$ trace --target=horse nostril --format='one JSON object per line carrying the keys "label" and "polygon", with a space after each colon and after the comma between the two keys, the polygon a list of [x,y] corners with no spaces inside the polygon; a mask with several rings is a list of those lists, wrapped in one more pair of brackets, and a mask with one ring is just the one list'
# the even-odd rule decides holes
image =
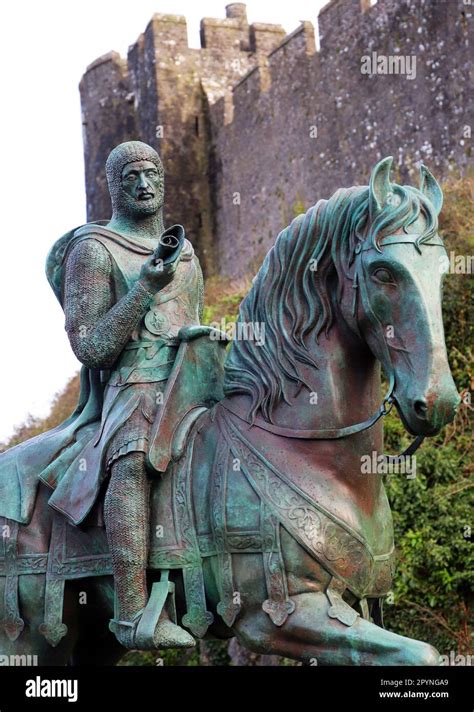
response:
{"label": "horse nostril", "polygon": [[426,418],[427,412],[427,405],[425,401],[421,400],[417,400],[414,404],[414,409],[417,416],[421,418]]}

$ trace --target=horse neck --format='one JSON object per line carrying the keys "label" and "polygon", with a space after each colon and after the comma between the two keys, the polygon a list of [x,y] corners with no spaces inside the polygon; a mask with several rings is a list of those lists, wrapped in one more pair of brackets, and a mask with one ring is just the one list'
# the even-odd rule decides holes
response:
{"label": "horse neck", "polygon": [[[289,384],[289,404],[281,399],[273,409],[271,416],[273,424],[293,430],[337,429],[365,421],[378,411],[381,400],[380,366],[365,343],[349,328],[339,309],[335,309],[333,325],[327,337],[323,334],[310,351],[317,366],[301,366],[300,371],[309,387]],[[276,435],[257,428],[252,431],[254,443],[275,466],[286,472],[289,477],[298,481],[300,487],[305,488],[300,476],[302,470],[320,480],[322,470],[330,480],[344,482],[346,495],[362,510],[370,514],[383,498],[382,476],[362,476],[361,459],[383,451],[383,427],[380,419],[375,425],[359,433],[339,439],[301,439]],[[241,393],[228,396],[235,406],[248,413],[251,407],[250,397]],[[319,499],[332,490],[324,479],[323,489],[308,494]],[[288,451],[298,464],[288,470]],[[306,463],[306,469],[300,464]]]}
{"label": "horse neck", "polygon": [[[305,366],[301,371],[310,387],[294,388],[288,404],[281,400],[272,411],[272,423],[292,430],[337,429],[364,421],[377,412],[381,401],[381,382],[379,365],[365,344],[349,330],[341,316],[336,315],[335,323],[327,338],[322,336],[312,355],[319,368]],[[346,495],[362,511],[369,513],[381,502],[382,477],[362,475],[361,464],[363,458],[383,451],[383,427],[380,419],[375,425],[359,433],[339,439],[302,439],[273,435],[257,428],[253,432],[254,443],[274,465],[305,489],[309,471],[319,480],[323,470],[330,480],[344,482]],[[229,397],[234,405],[246,412],[250,411],[250,401],[247,395],[236,394]],[[321,490],[308,491],[309,495],[324,500],[324,493],[334,491],[325,484]],[[299,464],[288,470],[288,452],[292,453],[292,461]]]}
{"label": "horse neck", "polygon": [[[314,354],[318,369],[306,366],[304,373],[311,390],[303,386],[296,392],[290,406],[281,401],[273,412],[273,422],[295,429],[337,429],[367,420],[379,409],[381,398],[380,366],[364,343],[352,334],[341,319],[331,330],[327,339],[323,336]],[[381,420],[373,426],[353,436],[328,441],[316,440],[300,441],[299,447],[318,463],[323,455],[332,463],[333,473],[353,491],[362,508],[371,511],[375,503],[379,501],[382,477],[361,477],[361,458],[374,452],[381,453],[383,449],[383,426]]]}
{"label": "horse neck", "polygon": [[289,405],[282,400],[273,411],[274,422],[298,429],[318,429],[339,428],[366,420],[377,410],[380,404],[380,370],[377,362],[365,344],[350,330],[341,317],[337,318],[327,337],[321,334],[319,344],[315,344],[312,355],[318,367],[306,366],[300,368],[309,386],[296,389]]}

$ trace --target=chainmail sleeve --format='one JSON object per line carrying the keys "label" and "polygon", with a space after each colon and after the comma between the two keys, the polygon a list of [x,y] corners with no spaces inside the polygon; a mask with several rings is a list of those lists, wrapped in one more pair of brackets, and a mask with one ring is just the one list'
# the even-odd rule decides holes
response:
{"label": "chainmail sleeve", "polygon": [[119,356],[153,300],[153,295],[144,288],[140,282],[136,282],[129,292],[116,303],[113,288],[111,259],[106,249],[99,241],[89,238],[81,241],[73,248],[67,261],[64,286],[64,295],[65,327],[74,354],[87,367],[93,369],[106,369],[111,368]]}

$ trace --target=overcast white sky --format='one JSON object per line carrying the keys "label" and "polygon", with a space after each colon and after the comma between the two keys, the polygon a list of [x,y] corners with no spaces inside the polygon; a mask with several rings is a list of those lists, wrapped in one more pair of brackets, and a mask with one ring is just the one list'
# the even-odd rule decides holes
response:
{"label": "overcast white sky", "polygon": [[[40,0],[31,0],[24,2],[3,2],[0,12],[0,56],[2,99],[0,126],[2,166],[0,173],[1,216],[0,303],[0,440],[5,439],[28,414],[43,416],[47,414],[53,396],[80,367],[71,351],[64,329],[63,314],[45,278],[43,265],[51,243],[69,229],[86,222],[80,106],[78,84],[86,66],[98,57],[114,48],[123,55],[144,29],[154,12],[181,14],[187,17],[190,46],[199,47],[199,22],[202,17],[225,17],[225,0],[141,0],[137,3],[126,0]],[[317,13],[327,0],[296,0],[281,4],[267,0],[249,0],[247,7],[249,21],[281,23],[289,33],[294,30],[302,19],[316,23]]]}

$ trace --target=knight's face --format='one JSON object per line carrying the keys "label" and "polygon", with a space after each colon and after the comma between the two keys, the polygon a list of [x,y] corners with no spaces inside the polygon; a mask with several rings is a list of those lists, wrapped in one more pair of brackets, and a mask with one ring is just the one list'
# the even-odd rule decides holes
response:
{"label": "knight's face", "polygon": [[155,213],[163,204],[164,192],[163,179],[154,163],[150,161],[143,160],[126,164],[122,171],[121,182],[123,205],[126,209],[134,215],[150,215]]}

